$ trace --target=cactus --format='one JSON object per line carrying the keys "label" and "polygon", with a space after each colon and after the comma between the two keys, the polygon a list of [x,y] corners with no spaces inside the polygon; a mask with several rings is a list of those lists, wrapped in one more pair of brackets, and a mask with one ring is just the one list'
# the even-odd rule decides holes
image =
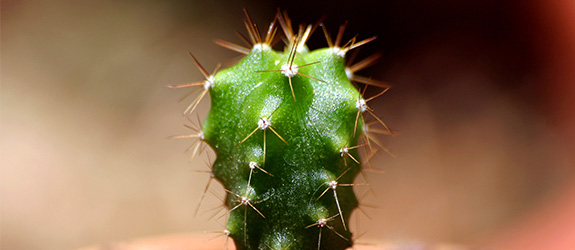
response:
{"label": "cactus", "polygon": [[[211,176],[223,184],[226,194],[225,202],[229,216],[224,233],[234,239],[237,249],[345,249],[353,245],[349,224],[350,213],[359,205],[352,186],[367,184],[353,182],[362,169],[358,148],[364,147],[368,159],[378,150],[371,143],[380,144],[367,134],[368,124],[380,123],[385,129],[369,129],[376,133],[391,133],[390,129],[375,115],[366,103],[388,90],[387,84],[353,74],[372,64],[378,56],[369,57],[353,65],[346,63],[346,56],[351,50],[371,41],[376,37],[358,41],[354,38],[341,46],[345,25],[341,26],[334,42],[319,20],[315,25],[301,26],[296,34],[287,15],[279,12],[263,37],[245,10],[249,38],[240,36],[250,48],[217,39],[217,44],[245,55],[236,65],[210,74],[200,64],[194,56],[190,54],[205,78],[202,82],[169,86],[173,88],[195,87],[200,93],[184,112],[187,117],[195,110],[201,100],[209,93],[212,106],[201,128],[191,127],[195,133],[177,138],[199,138],[192,148],[194,156],[203,142],[213,149],[217,157],[211,169]],[[312,32],[320,26],[323,30],[329,47],[311,51],[305,45]],[[352,82],[381,87],[383,92],[366,100]],[[276,32],[280,26],[283,31],[287,45],[283,51],[277,51],[272,48],[278,39]],[[372,123],[364,123],[364,114],[370,114],[376,120]]]}

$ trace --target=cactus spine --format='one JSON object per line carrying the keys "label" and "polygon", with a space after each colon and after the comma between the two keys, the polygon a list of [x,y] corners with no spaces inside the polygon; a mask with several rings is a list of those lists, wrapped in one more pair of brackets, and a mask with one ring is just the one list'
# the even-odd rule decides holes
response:
{"label": "cactus spine", "polygon": [[[229,209],[229,218],[224,233],[234,239],[237,249],[344,249],[353,245],[348,223],[352,211],[359,205],[352,188],[355,177],[362,171],[358,149],[364,145],[369,156],[376,151],[372,146],[373,138],[368,136],[363,113],[370,113],[389,131],[386,125],[377,118],[367,104],[370,99],[365,99],[351,81],[380,87],[387,91],[386,85],[353,74],[374,62],[377,57],[370,57],[353,65],[346,65],[346,55],[349,51],[370,41],[376,37],[360,41],[353,39],[344,45],[340,46],[345,25],[341,27],[336,39],[332,42],[324,27],[328,48],[309,51],[305,44],[311,34],[319,25],[300,26],[298,33],[294,33],[290,20],[285,13],[278,13],[263,38],[246,11],[249,39],[243,39],[251,48],[220,40],[215,41],[220,45],[246,55],[235,65],[210,74],[192,57],[205,78],[204,82],[170,86],[174,88],[195,87],[201,92],[185,111],[187,116],[194,111],[201,99],[209,93],[211,104],[210,111],[201,128],[195,129],[196,134],[179,137],[199,138],[193,149],[195,155],[201,142],[207,143],[217,154],[211,173],[224,187],[226,192],[225,206]],[[287,45],[284,51],[276,51],[272,49],[277,37],[278,21],[285,36]]]}

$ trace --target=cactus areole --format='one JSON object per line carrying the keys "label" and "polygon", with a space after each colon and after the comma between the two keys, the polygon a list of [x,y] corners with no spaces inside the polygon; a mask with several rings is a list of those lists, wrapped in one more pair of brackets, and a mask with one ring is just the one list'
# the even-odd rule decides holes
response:
{"label": "cactus areole", "polygon": [[[374,115],[366,100],[354,84],[371,85],[387,90],[386,84],[353,74],[374,62],[376,57],[370,57],[353,65],[345,60],[349,51],[374,39],[352,40],[340,46],[345,26],[341,26],[334,42],[319,21],[314,25],[300,26],[297,34],[293,31],[291,22],[285,13],[278,13],[263,38],[246,11],[249,39],[243,37],[249,48],[221,40],[215,41],[220,45],[245,55],[237,64],[210,74],[192,57],[205,77],[203,82],[169,86],[174,88],[195,87],[199,94],[184,113],[188,117],[208,93],[212,104],[209,113],[200,128],[195,129],[197,134],[180,137],[199,139],[193,151],[195,155],[201,143],[205,143],[213,149],[217,157],[211,169],[211,176],[222,184],[226,193],[225,203],[229,217],[223,233],[233,239],[237,249],[345,249],[353,245],[352,234],[349,229],[349,219],[352,212],[359,204],[352,187],[366,183],[354,183],[355,178],[362,170],[359,148],[369,157],[377,150],[367,132],[368,125],[385,127],[376,131],[390,131],[384,123]],[[305,44],[313,31],[322,26],[329,47],[309,52]],[[282,52],[272,49],[279,38],[276,32],[280,27],[283,31],[286,45]],[[364,122],[364,114],[371,114],[372,123]]]}

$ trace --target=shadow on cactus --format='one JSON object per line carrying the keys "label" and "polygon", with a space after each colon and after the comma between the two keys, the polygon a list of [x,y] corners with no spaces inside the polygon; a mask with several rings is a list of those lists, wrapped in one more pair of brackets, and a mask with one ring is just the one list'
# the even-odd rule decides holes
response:
{"label": "shadow on cactus", "polygon": [[[375,39],[342,41],[345,25],[341,26],[334,41],[319,20],[315,25],[300,26],[296,34],[287,15],[279,12],[263,36],[245,10],[248,36],[239,36],[248,47],[217,39],[217,44],[245,55],[236,65],[209,74],[192,54],[193,59],[205,78],[202,82],[168,86],[172,88],[194,87],[199,94],[183,113],[188,118],[208,92],[212,103],[210,111],[202,126],[190,127],[196,133],[175,137],[199,139],[190,149],[196,154],[204,142],[213,149],[217,157],[212,167],[211,176],[223,184],[226,194],[225,202],[229,217],[224,234],[234,239],[237,249],[345,249],[353,245],[352,234],[349,229],[349,217],[359,204],[352,187],[368,183],[353,183],[356,175],[372,169],[361,166],[380,149],[385,149],[370,133],[393,134],[387,125],[374,114],[367,103],[388,90],[388,84],[356,75],[356,72],[374,63],[379,56],[375,55],[354,64],[346,58],[350,51]],[[305,45],[311,34],[321,25],[329,47],[311,51]],[[363,94],[368,85],[382,88],[380,94],[366,99]],[[280,38],[276,31],[283,29],[285,49],[277,52],[273,48]],[[354,84],[364,86],[362,92]],[[361,148],[364,160],[359,159]]]}

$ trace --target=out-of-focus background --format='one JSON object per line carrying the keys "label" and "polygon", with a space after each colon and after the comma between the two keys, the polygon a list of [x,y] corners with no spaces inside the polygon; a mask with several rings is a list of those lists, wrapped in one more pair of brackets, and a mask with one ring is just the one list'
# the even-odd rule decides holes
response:
{"label": "out-of-focus background", "polygon": [[[326,14],[326,25],[333,35],[341,23],[350,20],[345,38],[378,36],[377,40],[363,47],[359,53],[359,59],[380,51],[383,56],[380,63],[361,73],[394,83],[394,88],[370,105],[391,127],[400,131],[400,136],[380,138],[398,157],[380,154],[372,160],[372,165],[383,170],[384,174],[369,174],[375,195],[368,195],[362,200],[367,215],[357,212],[352,223],[361,241],[378,240],[405,241],[415,244],[447,242],[476,246],[499,247],[500,235],[513,235],[514,226],[551,201],[573,178],[572,115],[575,111],[571,93],[575,78],[569,73],[573,36],[562,27],[575,27],[561,19],[575,9],[568,1],[455,1],[326,1],[322,3],[306,1],[129,1],[3,0],[1,8],[2,70],[1,249],[71,249],[87,245],[145,236],[224,229],[224,220],[210,217],[221,202],[210,192],[195,218],[194,212],[209,176],[195,171],[208,169],[205,157],[188,162],[189,154],[183,153],[192,140],[164,140],[167,136],[188,133],[181,114],[191,99],[176,102],[187,91],[166,89],[165,85],[200,80],[202,76],[186,52],[191,50],[208,70],[238,55],[212,44],[213,37],[239,42],[233,31],[244,29],[242,7],[247,7],[256,23],[265,28],[278,7],[287,10],[296,23],[313,22]],[[311,49],[326,45],[323,35],[318,31],[311,38]],[[208,113],[209,103],[206,98],[197,111],[201,118]],[[216,184],[209,187],[215,194],[223,195],[222,187]]]}

